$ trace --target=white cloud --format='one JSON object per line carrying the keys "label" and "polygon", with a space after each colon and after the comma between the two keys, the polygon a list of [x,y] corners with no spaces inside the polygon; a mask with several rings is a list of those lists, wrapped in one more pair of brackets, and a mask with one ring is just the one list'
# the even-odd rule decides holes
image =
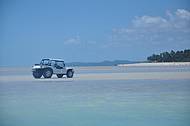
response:
{"label": "white cloud", "polygon": [[190,28],[190,12],[182,9],[178,9],[175,14],[174,17],[173,22],[175,27],[178,28],[186,30],[189,30]]}
{"label": "white cloud", "polygon": [[175,14],[176,14],[176,16],[182,19],[189,20],[190,22],[190,12],[186,10],[182,9],[178,9]]}
{"label": "white cloud", "polygon": [[184,46],[189,46],[190,48],[190,12],[186,10],[182,9],[177,9],[176,12],[172,13],[168,11],[167,10],[166,15],[165,17],[155,16],[150,16],[146,15],[141,17],[135,17],[135,18],[132,22],[132,26],[125,28],[117,28],[119,29],[114,28],[112,31],[111,44],[108,45],[131,47],[135,47],[139,46],[150,47],[153,45],[156,47],[165,45],[165,46],[169,47],[170,46],[176,46],[176,47],[180,45],[186,47]]}
{"label": "white cloud", "polygon": [[133,19],[133,28],[153,28],[155,29],[162,28],[162,30],[167,29],[177,28],[180,29],[185,29],[190,27],[190,12],[186,10],[182,9],[177,9],[177,11],[173,14],[168,11],[166,12],[166,16],[169,16],[166,18],[160,17],[148,16],[136,17],[134,21]]}
{"label": "white cloud", "polygon": [[133,23],[134,27],[138,28],[142,27],[147,28],[155,26],[162,28],[168,27],[168,25],[169,25],[167,20],[161,17],[155,17],[147,16],[144,16],[140,17],[136,17],[134,21],[133,19]]}
{"label": "white cloud", "polygon": [[64,40],[64,44],[69,45],[69,44],[74,45],[82,43],[81,42],[80,37],[78,36],[70,38]]}

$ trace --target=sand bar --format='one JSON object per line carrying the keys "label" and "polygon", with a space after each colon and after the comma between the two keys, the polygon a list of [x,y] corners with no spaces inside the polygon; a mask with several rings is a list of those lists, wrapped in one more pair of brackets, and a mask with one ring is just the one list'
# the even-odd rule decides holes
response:
{"label": "sand bar", "polygon": [[32,75],[14,75],[4,76],[0,76],[0,82],[20,81],[26,81],[24,82],[31,81],[75,81],[92,80],[125,80],[150,79],[159,79],[163,80],[174,79],[190,79],[190,72],[149,72],[147,73],[103,73],[85,74],[76,74],[73,79],[72,77],[71,79],[64,77],[66,78],[61,78],[61,79],[54,76],[50,79],[43,79],[45,78],[38,79],[34,79]]}

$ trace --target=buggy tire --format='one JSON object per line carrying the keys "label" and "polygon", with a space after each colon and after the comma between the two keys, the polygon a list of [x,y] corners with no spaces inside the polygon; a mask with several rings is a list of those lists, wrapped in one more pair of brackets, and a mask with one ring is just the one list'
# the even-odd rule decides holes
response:
{"label": "buggy tire", "polygon": [[51,78],[53,73],[53,70],[50,68],[46,69],[43,71],[43,74],[44,78]]}
{"label": "buggy tire", "polygon": [[73,77],[73,73],[72,70],[68,70],[66,76],[67,74],[67,78],[72,78]]}
{"label": "buggy tire", "polygon": [[63,76],[63,74],[57,74],[58,79],[59,78],[62,78]]}
{"label": "buggy tire", "polygon": [[37,71],[33,71],[33,77],[37,79],[40,78],[41,78],[42,74],[41,70],[35,70]]}

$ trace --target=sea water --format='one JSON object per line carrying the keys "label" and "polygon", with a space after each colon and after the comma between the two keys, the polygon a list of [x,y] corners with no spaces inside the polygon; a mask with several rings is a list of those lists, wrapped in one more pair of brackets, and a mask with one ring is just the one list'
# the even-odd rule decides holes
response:
{"label": "sea water", "polygon": [[[158,79],[118,80],[106,80],[102,79],[98,80],[76,80],[74,79],[70,80],[63,77],[63,81],[55,81],[52,79],[49,81],[28,80],[30,81],[0,81],[0,125],[3,126],[78,126],[144,126],[152,125],[157,126],[190,126],[190,79],[176,79],[175,78],[167,80],[162,78]],[[92,68],[76,68],[76,74],[105,73],[105,74],[114,73],[155,72],[160,72],[161,75],[164,72],[177,72],[190,71],[189,67],[153,67],[149,68],[145,67],[130,68],[114,67],[98,67]],[[13,69],[9,69],[0,74],[5,76],[31,74],[29,69],[20,70],[18,74],[16,68]]]}

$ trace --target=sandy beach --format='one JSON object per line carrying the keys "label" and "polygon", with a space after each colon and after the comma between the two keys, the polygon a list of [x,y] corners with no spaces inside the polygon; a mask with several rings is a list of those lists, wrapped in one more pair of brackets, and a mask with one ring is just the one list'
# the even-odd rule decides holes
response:
{"label": "sandy beach", "polygon": [[[41,79],[34,79],[32,75],[32,73],[29,67],[27,68],[2,68],[1,67],[0,72],[2,75],[0,77],[0,82],[6,82],[13,81],[11,82],[18,81],[77,81],[92,80],[90,81],[97,80],[124,80],[153,79],[161,79],[165,80],[172,79],[189,79],[190,77],[190,71],[182,71],[184,70],[178,71],[170,71],[171,68],[177,66],[181,69],[180,67],[184,66],[188,68],[190,68],[190,62],[185,62],[181,63],[147,63],[129,64],[125,64],[114,67],[110,66],[104,66],[84,67],[75,67],[75,74],[73,78],[68,78],[64,77],[60,79],[58,79],[56,75],[53,75],[51,79],[46,79],[42,77]],[[134,70],[132,69],[140,70],[139,66],[140,67],[145,67],[147,71],[143,72],[142,71],[130,72]],[[157,68],[155,70],[162,69],[159,67],[163,67],[161,68],[166,70],[165,71],[155,71],[154,72],[154,68]],[[4,73],[10,73],[8,74],[2,74]],[[148,68],[150,67],[155,67],[153,68]],[[168,68],[169,71],[167,71]]]}
{"label": "sandy beach", "polygon": [[190,72],[163,72],[165,73],[157,72],[151,72],[149,73],[105,73],[91,74],[93,73],[87,74],[76,74],[73,79],[72,77],[71,79],[69,78],[64,77],[60,79],[59,79],[55,76],[51,77],[53,78],[47,79],[43,78],[39,79],[34,79],[32,75],[18,75],[4,76],[0,76],[0,82],[8,82],[23,81],[27,82],[34,81],[70,81],[79,81],[92,80],[90,81],[97,80],[131,80],[146,79],[150,79],[148,80],[155,79],[160,79],[164,80],[175,79],[189,79],[190,77]]}

